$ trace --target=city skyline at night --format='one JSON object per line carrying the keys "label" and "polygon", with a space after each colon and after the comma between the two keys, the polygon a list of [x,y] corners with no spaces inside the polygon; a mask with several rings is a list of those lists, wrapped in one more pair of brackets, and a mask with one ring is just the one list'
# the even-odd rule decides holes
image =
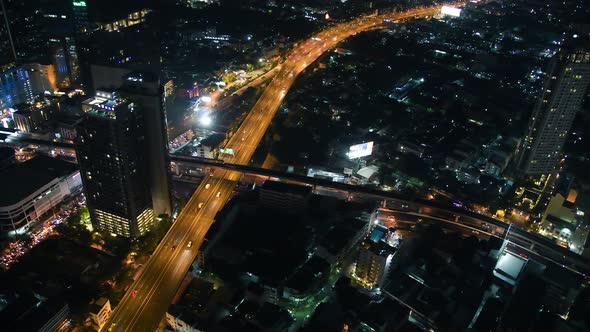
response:
{"label": "city skyline at night", "polygon": [[117,1],[111,0],[1,0],[0,53],[0,171],[6,179],[0,201],[0,273],[6,281],[0,291],[0,319],[3,329],[13,331],[578,331],[589,330],[590,217],[590,97],[590,8],[583,0],[373,1],[307,0],[302,1],[230,0]]}

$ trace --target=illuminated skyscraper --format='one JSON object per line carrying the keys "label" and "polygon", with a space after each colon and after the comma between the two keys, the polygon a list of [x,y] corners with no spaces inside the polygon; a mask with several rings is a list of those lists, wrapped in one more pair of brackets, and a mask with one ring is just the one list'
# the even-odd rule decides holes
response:
{"label": "illuminated skyscraper", "polygon": [[0,110],[17,104],[30,102],[33,100],[33,96],[27,71],[21,68],[16,66],[17,55],[15,49],[8,16],[5,7],[4,1],[0,0],[1,19],[0,28]]}
{"label": "illuminated skyscraper", "polygon": [[86,2],[82,0],[73,0],[72,4],[74,19],[74,24],[76,32],[85,32],[88,27],[89,23],[88,13],[87,6]]}
{"label": "illuminated skyscraper", "polygon": [[528,130],[518,155],[517,164],[518,170],[527,175],[537,175],[551,173],[555,168],[560,158],[561,152],[576,114],[580,110],[583,99],[590,81],[590,51],[586,49],[575,48],[561,50],[555,57],[541,96],[537,102],[530,119]]}
{"label": "illuminated skyscraper", "polygon": [[77,129],[76,149],[80,172],[93,225],[101,232],[132,238],[136,238],[146,233],[153,226],[154,216],[150,188],[147,180],[149,173],[146,152],[146,142],[144,118],[144,111],[135,103],[115,92],[97,91],[96,96],[85,101],[83,106],[86,116]]}

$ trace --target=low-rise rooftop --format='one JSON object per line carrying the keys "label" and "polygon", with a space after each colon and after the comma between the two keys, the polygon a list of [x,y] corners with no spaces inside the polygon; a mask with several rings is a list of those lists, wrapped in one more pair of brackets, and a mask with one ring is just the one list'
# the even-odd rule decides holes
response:
{"label": "low-rise rooftop", "polygon": [[15,164],[1,171],[0,176],[3,180],[3,186],[5,190],[0,191],[0,201],[4,207],[17,203],[57,178],[64,177],[74,173],[77,169],[76,165],[67,162],[62,160],[45,156],[38,156],[21,164]]}

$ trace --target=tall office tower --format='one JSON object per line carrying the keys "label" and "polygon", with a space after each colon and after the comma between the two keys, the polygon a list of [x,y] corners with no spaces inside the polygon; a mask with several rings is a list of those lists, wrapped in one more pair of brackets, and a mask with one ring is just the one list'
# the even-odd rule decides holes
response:
{"label": "tall office tower", "polygon": [[21,68],[16,66],[17,54],[15,49],[7,11],[5,7],[4,0],[0,0],[1,17],[0,28],[0,109],[4,109],[20,103],[32,102],[33,96],[27,71]]}
{"label": "tall office tower", "polygon": [[54,37],[49,39],[49,50],[52,62],[56,69],[56,77],[58,85],[65,87],[78,80],[80,76],[77,48],[72,37],[63,36],[65,37]]}
{"label": "tall office tower", "polygon": [[154,216],[149,185],[146,180],[149,175],[148,164],[146,156],[146,135],[144,117],[144,112],[137,104],[115,92],[97,91],[96,96],[84,101],[82,106],[86,116],[77,128],[76,151],[82,180],[93,225],[101,232],[114,234],[125,237],[136,238],[146,233],[153,224]]}
{"label": "tall office tower", "polygon": [[41,6],[44,20],[43,25],[46,31],[48,38],[48,54],[51,62],[55,66],[58,86],[63,87],[67,87],[78,80],[80,76],[80,72],[78,56],[78,49],[75,39],[75,26],[74,9],[79,7],[74,5],[68,0],[63,0],[59,1],[53,0],[42,0]]}
{"label": "tall office tower", "polygon": [[86,32],[89,25],[89,21],[88,14],[87,5],[85,1],[81,0],[78,1],[74,0],[72,3],[72,7],[74,19],[74,24],[76,32]]}
{"label": "tall office tower", "polygon": [[154,215],[157,216],[164,214],[171,216],[171,199],[170,184],[171,180],[169,172],[169,155],[165,105],[164,90],[157,75],[147,72],[134,72],[125,76],[123,84],[119,91],[122,95],[141,107],[145,123],[146,135],[147,161],[149,173],[149,181],[152,197]]}
{"label": "tall office tower", "polygon": [[29,79],[28,72],[24,69],[20,67],[14,67],[0,72],[0,109],[4,109],[22,103],[29,103],[34,100],[31,85]]}
{"label": "tall office tower", "polygon": [[577,111],[580,110],[588,86],[590,82],[590,51],[586,48],[579,48],[580,43],[568,44],[568,48],[563,49],[555,56],[541,97],[535,106],[529,123],[527,135],[525,136],[518,155],[517,164],[518,170],[527,175],[538,175],[551,173],[555,168],[559,160],[561,151],[567,138]]}

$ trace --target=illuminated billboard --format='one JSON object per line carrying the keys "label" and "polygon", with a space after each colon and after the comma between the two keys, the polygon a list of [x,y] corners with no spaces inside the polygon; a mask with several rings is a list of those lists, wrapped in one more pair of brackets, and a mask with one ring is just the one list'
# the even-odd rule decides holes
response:
{"label": "illuminated billboard", "polygon": [[459,17],[462,10],[459,8],[452,7],[448,6],[442,6],[441,11],[442,14],[451,15],[449,16]]}
{"label": "illuminated billboard", "polygon": [[368,142],[351,146],[347,155],[349,159],[354,159],[362,157],[371,155],[372,153],[374,143],[375,142],[372,141]]}

